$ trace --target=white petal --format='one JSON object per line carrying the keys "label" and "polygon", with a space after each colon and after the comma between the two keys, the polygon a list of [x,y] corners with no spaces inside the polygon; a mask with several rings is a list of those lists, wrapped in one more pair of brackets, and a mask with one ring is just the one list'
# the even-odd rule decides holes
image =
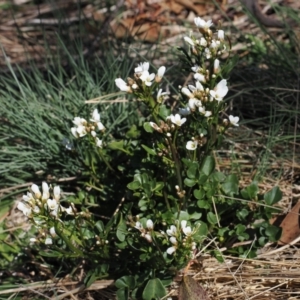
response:
{"label": "white petal", "polygon": [[152,220],[148,219],[150,220],[147,220],[146,225],[149,230],[152,230],[154,225]]}
{"label": "white petal", "polygon": [[59,201],[60,197],[60,187],[59,186],[55,186],[53,190],[53,195],[55,200],[58,201]]}
{"label": "white petal", "polygon": [[193,141],[188,141],[186,145],[186,147],[187,149],[192,151],[196,149],[197,147],[197,142]]}
{"label": "white petal", "polygon": [[158,70],[158,71],[157,73],[158,77],[162,78],[163,77],[166,70],[166,67],[165,66],[161,66]]}
{"label": "white petal", "polygon": [[171,255],[176,251],[176,247],[173,246],[171,247],[166,250],[167,254]]}

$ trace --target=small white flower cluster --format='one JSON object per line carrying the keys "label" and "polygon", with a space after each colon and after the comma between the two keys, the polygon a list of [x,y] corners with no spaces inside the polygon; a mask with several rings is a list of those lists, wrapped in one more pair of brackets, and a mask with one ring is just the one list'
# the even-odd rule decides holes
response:
{"label": "small white flower cluster", "polygon": [[138,221],[136,222],[134,227],[140,231],[141,232],[141,236],[147,240],[147,241],[151,243],[152,242],[151,231],[153,231],[154,225],[152,220],[150,219],[149,218],[146,222],[146,228],[144,228],[142,224]]}
{"label": "small white flower cluster", "polygon": [[90,122],[87,121],[83,118],[79,117],[75,117],[72,123],[76,126],[71,128],[71,131],[73,135],[77,138],[79,138],[89,134],[94,138],[94,141],[97,147],[102,148],[103,144],[102,140],[100,140],[97,136],[96,129],[97,129],[102,132],[106,129],[105,128],[101,122],[100,119],[100,114],[97,109],[95,109],[92,114],[92,119],[91,117]]}
{"label": "small white flower cluster", "polygon": [[[71,206],[68,208],[63,207],[60,203],[60,187],[56,186],[52,189],[46,182],[42,182],[42,193],[39,188],[36,184],[31,185],[30,192],[23,196],[23,200],[18,203],[17,208],[24,213],[23,214],[29,218],[33,219],[34,223],[37,228],[45,227],[46,224],[45,217],[51,217],[59,220],[60,215],[64,212],[73,216],[75,208]],[[54,227],[49,228],[49,234],[53,237],[56,235]],[[52,240],[49,235],[45,240],[45,244],[52,244]],[[30,242],[36,242],[37,240],[33,238]]]}
{"label": "small white flower cluster", "polygon": [[[135,68],[134,79],[130,78],[128,78],[128,83],[126,83],[122,78],[118,78],[114,80],[118,88],[122,91],[131,93],[136,91],[137,92],[143,91],[145,87],[150,87],[152,86],[154,82],[159,83],[162,79],[166,70],[166,66],[162,66],[158,69],[157,74],[149,72],[149,62],[145,62],[138,64],[139,65]],[[161,91],[163,90],[159,90],[157,97],[158,100],[166,94]]]}
{"label": "small white flower cluster", "polygon": [[211,20],[206,21],[198,17],[193,20],[203,36],[198,40],[193,37],[185,37],[184,39],[192,48],[192,52],[196,55],[203,52],[205,58],[210,61],[214,59],[213,71],[210,66],[210,62],[203,63],[203,66],[194,65],[191,69],[194,73],[195,85],[188,85],[188,87],[183,87],[180,92],[189,97],[188,105],[185,109],[181,109],[180,113],[184,115],[194,112],[198,110],[200,114],[206,117],[212,117],[212,107],[211,102],[217,101],[215,102],[217,103],[221,102],[228,92],[227,81],[224,79],[220,80],[213,89],[204,86],[209,85],[209,81],[213,78],[216,78],[218,73],[220,72],[220,62],[218,58],[226,51],[226,47],[224,40],[225,35],[223,30],[218,30],[217,35],[215,38],[210,28],[213,24]]}
{"label": "small white flower cluster", "polygon": [[186,118],[182,118],[180,114],[176,114],[174,115],[172,114],[166,118],[166,120],[167,122],[160,121],[160,126],[153,122],[149,122],[149,123],[152,128],[160,133],[164,133],[168,136],[170,136],[171,133],[170,132],[181,126],[185,123],[187,119]]}
{"label": "small white flower cluster", "polygon": [[181,224],[181,230],[178,230],[178,226],[172,225],[169,227],[171,228],[166,231],[168,236],[170,237],[169,240],[172,245],[172,246],[167,249],[166,252],[170,255],[174,254],[180,245],[184,246],[185,248],[187,247],[191,250],[195,250],[196,248],[196,243],[194,242],[192,237],[195,232],[190,226],[187,226],[187,222],[186,220],[182,220],[180,224]]}
{"label": "small white flower cluster", "polygon": [[203,134],[199,134],[201,135],[197,137],[193,137],[192,140],[193,141],[188,141],[186,145],[186,149],[193,151],[198,147],[198,144],[201,148],[205,143],[206,145],[207,139]]}

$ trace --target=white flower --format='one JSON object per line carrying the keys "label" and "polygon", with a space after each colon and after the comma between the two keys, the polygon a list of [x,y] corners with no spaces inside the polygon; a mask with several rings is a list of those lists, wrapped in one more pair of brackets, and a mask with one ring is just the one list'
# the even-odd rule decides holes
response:
{"label": "white flower", "polygon": [[168,228],[167,231],[166,231],[169,236],[176,236],[177,232],[177,229],[175,225],[171,225],[169,230]]}
{"label": "white flower", "polygon": [[215,99],[218,101],[224,100],[223,99],[226,95],[228,91],[227,82],[225,79],[222,79],[213,90],[210,91],[210,95]]}
{"label": "white flower", "polygon": [[104,125],[100,122],[97,122],[97,126],[99,131],[103,131],[105,129]]}
{"label": "white flower", "polygon": [[170,119],[172,123],[178,126],[179,126],[183,125],[186,121],[186,118],[182,118],[182,120],[180,114],[175,114],[175,117],[173,114],[169,116],[168,115],[167,119]]}
{"label": "white flower", "polygon": [[93,137],[95,138],[97,134],[96,132],[92,130],[90,133],[92,136]]}
{"label": "white flower", "polygon": [[200,40],[200,45],[204,47],[208,46],[207,45],[207,40],[205,38],[201,37]]}
{"label": "white flower", "polygon": [[189,37],[185,36],[184,39],[186,42],[192,46],[195,46],[195,42]]}
{"label": "white flower", "polygon": [[28,217],[31,216],[32,211],[30,207],[22,202],[19,202],[17,206],[18,209],[23,212],[24,215]]}
{"label": "white flower", "polygon": [[35,184],[34,183],[31,187],[32,192],[36,195],[34,196],[39,199],[41,197],[41,193],[38,186]]}
{"label": "white flower", "polygon": [[144,85],[151,86],[152,84],[153,79],[154,81],[155,75],[154,73],[151,74],[150,75],[148,71],[145,71],[141,74],[140,79],[146,84]]}
{"label": "white flower", "polygon": [[186,236],[188,236],[192,235],[192,231],[190,226],[185,226],[187,225],[187,221],[186,220],[182,220],[181,222],[181,226],[182,230]]}
{"label": "white flower", "polygon": [[144,235],[144,237],[148,242],[152,242],[152,238],[150,234],[148,233]]}
{"label": "white flower", "polygon": [[139,230],[141,231],[143,228],[142,224],[138,221],[136,222],[134,227]]}
{"label": "white flower", "polygon": [[225,34],[223,30],[218,30],[218,39],[222,41],[224,40],[225,36]]}
{"label": "white flower", "polygon": [[52,237],[55,237],[56,235],[55,228],[53,227],[51,227],[49,231]]}
{"label": "white flower", "polygon": [[161,66],[158,70],[157,75],[160,79],[161,78],[163,77],[166,70],[166,67],[165,66]]}
{"label": "white flower", "polygon": [[77,126],[79,127],[72,127],[71,130],[72,133],[76,138],[85,136],[87,134],[86,127],[82,125]]}
{"label": "white flower", "polygon": [[212,113],[211,111],[206,111],[204,107],[199,107],[199,112],[205,116],[205,117],[209,117],[213,114]]}
{"label": "white flower", "polygon": [[33,212],[36,214],[39,214],[40,213],[40,209],[36,204],[33,208]]}
{"label": "white flower", "polygon": [[25,202],[29,202],[30,200],[34,200],[34,199],[31,193],[27,192],[27,195],[23,195],[23,197],[22,197]]}
{"label": "white flower", "polygon": [[56,200],[54,199],[48,199],[47,201],[47,205],[50,210],[55,210],[58,206],[58,204]]}
{"label": "white flower", "polygon": [[100,122],[100,112],[99,114],[98,109],[95,109],[92,114],[92,118],[89,120],[96,123],[99,122]]}
{"label": "white flower", "polygon": [[135,67],[135,73],[137,74],[145,72],[143,71],[148,71],[149,69],[149,62],[142,62],[144,63],[140,63],[136,69]]}
{"label": "white flower", "polygon": [[188,85],[189,88],[193,93],[194,94],[201,91],[204,91],[204,89],[202,85],[199,81],[196,81],[196,86],[190,85]]}
{"label": "white flower", "polygon": [[166,92],[162,92],[162,89],[159,89],[157,96],[157,101],[158,103],[162,103],[164,99],[164,96],[168,95],[170,93]]}
{"label": "white flower", "polygon": [[238,121],[239,123],[239,117],[235,117],[231,115],[230,114],[229,119],[230,123],[234,126],[239,126]]}
{"label": "white flower", "polygon": [[218,59],[215,59],[214,64],[214,72],[215,74],[219,72],[219,68],[220,62]]}
{"label": "white flower", "polygon": [[172,244],[177,245],[177,239],[173,236],[171,237],[169,238],[171,239],[169,239]]}
{"label": "white flower", "polygon": [[38,241],[37,240],[36,238],[30,238],[30,241],[29,239],[30,243],[34,243]]}
{"label": "white flower", "polygon": [[195,73],[194,75],[194,79],[200,82],[201,82],[205,83],[206,81],[205,76],[204,75],[199,73]]}
{"label": "white flower", "polygon": [[53,195],[55,200],[58,201],[59,201],[60,197],[60,187],[59,186],[55,186],[53,190]]}
{"label": "white flower", "polygon": [[77,126],[82,126],[86,125],[87,121],[83,118],[77,117],[75,117],[73,121],[73,124]]}
{"label": "white flower", "polygon": [[168,248],[166,252],[170,255],[171,255],[176,251],[177,247],[177,241],[175,237],[173,235],[170,239],[170,241],[174,246]]}
{"label": "white flower", "polygon": [[196,73],[197,72],[201,69],[200,68],[198,65],[193,65],[195,66],[191,67],[192,71]]}
{"label": "white flower", "polygon": [[190,110],[195,111],[197,107],[201,107],[202,105],[201,101],[195,98],[191,98],[193,99],[189,99],[188,105],[190,109]]}
{"label": "white flower", "polygon": [[146,225],[149,230],[153,230],[154,225],[152,220],[150,219],[148,219],[146,223]]}
{"label": "white flower", "polygon": [[43,193],[42,196],[42,200],[46,200],[48,199],[50,195],[49,194],[49,187],[47,183],[45,182],[43,182],[42,185],[42,189]]}
{"label": "white flower", "polygon": [[205,30],[208,30],[213,24],[212,20],[206,21],[199,17],[196,17],[194,20],[196,26]]}
{"label": "white flower", "polygon": [[155,130],[159,132],[162,132],[161,128],[155,123],[153,122],[149,122],[150,126]]}
{"label": "white flower", "polygon": [[186,87],[183,87],[181,90],[182,93],[191,98],[195,97],[194,96],[192,92]]}
{"label": "white flower", "polygon": [[115,79],[115,83],[120,90],[125,92],[129,92],[130,90],[130,86],[128,86],[124,80],[120,78],[116,78],[118,79]]}
{"label": "white flower", "polygon": [[218,45],[217,41],[213,40],[212,39],[210,46],[210,48],[215,49],[219,46]]}
{"label": "white flower", "polygon": [[69,215],[74,215],[74,211],[72,207],[73,206],[70,206],[67,208],[62,209]]}
{"label": "white flower", "polygon": [[171,255],[176,251],[176,247],[175,246],[171,246],[173,247],[170,247],[166,250],[167,254]]}
{"label": "white flower", "polygon": [[197,143],[198,145],[197,141],[188,141],[186,145],[186,147],[187,149],[192,151],[196,149],[197,147]]}
{"label": "white flower", "polygon": [[209,48],[205,48],[204,52],[205,52],[206,59],[210,59],[212,54],[211,53],[210,49]]}
{"label": "white flower", "polygon": [[96,146],[100,148],[102,148],[103,144],[102,140],[100,140],[97,136],[95,139]]}
{"label": "white flower", "polygon": [[52,245],[53,243],[52,238],[48,237],[47,239],[46,237],[45,244],[46,245]]}

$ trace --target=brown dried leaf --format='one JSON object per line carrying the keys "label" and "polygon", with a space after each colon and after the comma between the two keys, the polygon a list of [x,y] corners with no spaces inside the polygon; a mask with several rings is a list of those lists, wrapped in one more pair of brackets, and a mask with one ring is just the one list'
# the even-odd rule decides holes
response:
{"label": "brown dried leaf", "polygon": [[190,276],[186,275],[184,275],[182,281],[180,285],[179,290],[178,300],[209,300],[207,293],[205,291],[199,283],[194,279]]}
{"label": "brown dried leaf", "polygon": [[300,224],[299,220],[300,202],[299,200],[297,203],[287,215],[281,223],[280,226],[282,229],[282,235],[279,241],[278,242],[279,245],[287,244],[291,242],[300,235]]}

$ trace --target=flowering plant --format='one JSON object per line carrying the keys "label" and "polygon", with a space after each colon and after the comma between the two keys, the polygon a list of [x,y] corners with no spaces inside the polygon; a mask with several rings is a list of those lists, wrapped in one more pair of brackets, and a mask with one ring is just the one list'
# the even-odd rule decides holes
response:
{"label": "flowering plant", "polygon": [[[163,91],[162,84],[166,69],[163,65],[152,74],[149,62],[142,62],[134,70],[134,75],[125,81],[121,78],[114,79],[116,86],[123,92],[132,94],[143,103],[141,124],[135,124],[125,133],[117,138],[106,131],[97,108],[93,110],[90,120],[75,116],[71,130],[78,143],[86,143],[86,163],[90,172],[87,192],[81,192],[75,197],[62,197],[58,185],[53,188],[43,183],[41,192],[35,184],[18,206],[38,230],[39,235],[30,242],[45,246],[44,255],[84,259],[91,263],[85,282],[88,286],[97,278],[108,276],[116,279],[117,294],[119,299],[150,299],[163,297],[166,293],[164,286],[168,284],[175,273],[205,249],[221,259],[220,252],[215,248],[224,246],[232,253],[243,256],[254,257],[257,249],[270,241],[275,241],[280,235],[279,229],[268,222],[275,210],[271,207],[281,199],[281,193],[277,187],[264,195],[260,195],[256,181],[244,189],[239,188],[238,177],[234,174],[225,174],[216,170],[213,151],[221,145],[226,131],[239,126],[239,117],[225,114],[227,104],[225,98],[228,92],[227,77],[231,68],[228,45],[224,31],[219,29],[214,32],[211,28],[213,24],[198,17],[194,19],[199,34],[183,37],[188,48],[180,48],[184,65],[193,75],[193,82],[180,88],[180,95],[172,108],[165,103],[170,94]],[[233,247],[236,241],[242,242],[254,239],[251,250],[246,246]],[[208,247],[206,243],[208,238],[216,238],[214,246]]]}

